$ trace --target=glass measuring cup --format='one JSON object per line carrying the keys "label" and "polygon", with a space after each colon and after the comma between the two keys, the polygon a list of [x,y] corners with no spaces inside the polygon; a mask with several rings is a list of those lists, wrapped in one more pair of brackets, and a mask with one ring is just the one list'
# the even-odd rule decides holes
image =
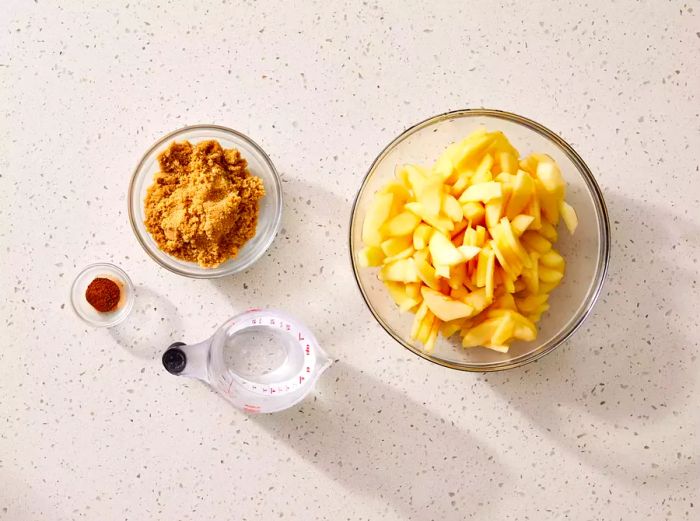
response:
{"label": "glass measuring cup", "polygon": [[313,388],[318,377],[331,365],[331,361],[319,345],[312,333],[302,324],[278,310],[251,309],[228,320],[209,338],[197,344],[187,345],[180,342],[171,345],[163,354],[162,361],[165,368],[172,374],[199,379],[206,383],[238,408],[250,413],[266,413],[279,411],[291,407],[303,399]]}

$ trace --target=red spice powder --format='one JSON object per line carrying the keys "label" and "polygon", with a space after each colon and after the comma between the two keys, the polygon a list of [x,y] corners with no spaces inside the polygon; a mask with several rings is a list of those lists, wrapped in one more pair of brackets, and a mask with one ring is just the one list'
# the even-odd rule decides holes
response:
{"label": "red spice powder", "polygon": [[107,278],[97,277],[88,286],[85,295],[87,301],[99,312],[108,312],[114,310],[118,305],[120,298],[120,287],[113,281]]}

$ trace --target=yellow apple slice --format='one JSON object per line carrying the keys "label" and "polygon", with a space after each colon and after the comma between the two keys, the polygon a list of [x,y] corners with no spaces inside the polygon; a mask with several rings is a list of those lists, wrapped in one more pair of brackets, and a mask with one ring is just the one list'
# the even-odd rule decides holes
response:
{"label": "yellow apple slice", "polygon": [[448,282],[450,288],[455,289],[463,288],[464,281],[467,276],[467,263],[459,263],[451,268],[449,277]]}
{"label": "yellow apple slice", "polygon": [[387,281],[385,282],[390,294],[399,307],[401,311],[407,311],[414,307],[420,303],[420,299],[415,299],[407,295],[406,288],[404,284],[400,282]]}
{"label": "yellow apple slice", "polygon": [[575,211],[573,207],[566,202],[562,200],[559,208],[561,216],[570,234],[574,234],[578,225],[578,219]]}
{"label": "yellow apple slice", "polygon": [[485,209],[483,204],[479,202],[468,202],[461,205],[464,217],[473,225],[479,224],[483,222],[485,214]]}
{"label": "yellow apple slice", "polygon": [[490,134],[483,134],[477,135],[473,133],[460,143],[458,148],[456,149],[454,165],[457,170],[460,171],[465,170],[473,160],[481,154],[493,141],[494,137]]}
{"label": "yellow apple slice", "polygon": [[465,231],[463,238],[462,244],[468,246],[476,246],[477,235],[475,229],[469,226]]}
{"label": "yellow apple slice", "polygon": [[424,223],[420,223],[414,231],[412,239],[413,243],[413,247],[418,251],[423,249],[427,247],[430,237],[432,234],[434,229],[430,226]]}
{"label": "yellow apple slice", "polygon": [[418,334],[423,320],[428,312],[429,310],[424,300],[419,306],[417,310],[412,324],[412,328],[409,336],[413,339],[417,339]]}
{"label": "yellow apple slice", "polygon": [[[558,233],[556,229],[552,224],[545,220],[541,222],[541,226],[539,230],[537,230],[541,235],[551,242],[556,242],[558,239]],[[530,228],[534,229],[533,227]]]}
{"label": "yellow apple slice", "polygon": [[496,181],[489,182],[484,182],[476,184],[473,184],[464,191],[458,201],[462,203],[471,202],[482,202],[487,203],[495,199],[501,198],[503,194],[502,189],[502,184]]}
{"label": "yellow apple slice", "polygon": [[563,198],[565,195],[565,184],[559,168],[553,160],[548,161],[539,161],[536,170],[536,175],[544,187],[547,192],[552,194],[559,198]]}
{"label": "yellow apple slice", "polygon": [[538,275],[540,280],[545,283],[553,283],[558,284],[563,277],[563,272],[550,268],[543,266],[539,267]]}
{"label": "yellow apple slice", "polygon": [[361,267],[373,267],[380,266],[384,260],[385,256],[381,248],[374,246],[368,246],[361,249],[358,253],[358,261]]}
{"label": "yellow apple slice", "polygon": [[475,313],[479,313],[485,309],[491,304],[492,300],[493,299],[488,296],[485,288],[481,288],[474,291],[469,292],[467,295],[460,299],[461,300],[468,305],[473,308]]}
{"label": "yellow apple slice", "polygon": [[466,331],[462,341],[463,347],[474,347],[483,346],[488,343],[489,343],[493,335],[501,322],[500,318],[492,318],[484,321]]}
{"label": "yellow apple slice", "polygon": [[427,353],[433,351],[441,325],[442,325],[442,321],[437,318],[435,318],[432,324],[431,328],[424,345],[424,349]]}
{"label": "yellow apple slice", "polygon": [[412,237],[408,236],[403,236],[401,237],[393,237],[386,240],[381,243],[381,249],[386,257],[390,257],[398,254],[403,251],[412,246],[413,242]]}
{"label": "yellow apple slice", "polygon": [[531,265],[528,253],[514,234],[510,223],[507,217],[504,217],[500,222],[500,228],[505,242],[510,250],[516,255],[523,266],[527,268]]}
{"label": "yellow apple slice", "polygon": [[505,315],[500,318],[500,322],[493,334],[490,340],[490,344],[503,345],[513,336],[515,327],[515,322],[510,315]]}
{"label": "yellow apple slice", "polygon": [[421,281],[432,289],[436,290],[440,290],[440,283],[437,278],[434,267],[427,261],[429,252],[428,253],[428,248],[415,252],[414,259],[418,275]]}
{"label": "yellow apple slice", "polygon": [[412,257],[409,258],[397,260],[383,266],[379,274],[382,281],[394,281],[407,283],[412,282],[417,282],[420,280],[415,261]]}
{"label": "yellow apple slice", "polygon": [[462,302],[451,298],[427,287],[423,287],[421,291],[424,301],[432,313],[441,320],[445,321],[449,321],[470,316],[474,312],[472,307]]}
{"label": "yellow apple slice", "polygon": [[539,261],[543,266],[563,272],[565,267],[565,263],[564,259],[555,249],[551,249],[544,254],[539,258]]}
{"label": "yellow apple slice", "polygon": [[469,186],[471,178],[474,172],[470,170],[467,170],[459,174],[454,183],[450,189],[450,193],[457,198],[459,198],[465,189]]}
{"label": "yellow apple slice", "polygon": [[518,169],[518,159],[516,155],[509,151],[501,151],[496,154],[496,159],[501,172],[506,172],[511,174],[515,174]]}
{"label": "yellow apple slice", "polygon": [[435,267],[435,274],[437,277],[441,277],[445,279],[449,279],[450,277],[450,266],[441,264],[436,264]]}
{"label": "yellow apple slice", "polygon": [[409,211],[403,211],[392,218],[382,226],[381,230],[382,234],[388,237],[394,237],[411,235],[420,222],[421,221],[420,217]]}
{"label": "yellow apple slice", "polygon": [[476,233],[476,246],[483,247],[486,243],[486,230],[483,226],[479,225],[475,227]]}
{"label": "yellow apple slice", "polygon": [[542,255],[548,252],[552,247],[552,243],[546,239],[536,231],[529,230],[520,237],[521,242],[528,251],[536,251]]}
{"label": "yellow apple slice", "polygon": [[415,252],[414,246],[409,246],[409,247],[392,256],[385,257],[383,263],[386,264],[393,262],[397,260],[404,259],[411,257]]}
{"label": "yellow apple slice", "polygon": [[495,251],[492,246],[489,250],[488,257],[486,262],[485,285],[484,284],[485,291],[485,295],[488,300],[492,300],[494,295],[495,271]]}
{"label": "yellow apple slice", "polygon": [[463,218],[463,211],[462,207],[458,201],[451,195],[444,193],[442,195],[442,210],[445,215],[454,222],[457,223],[461,222]]}
{"label": "yellow apple slice", "polygon": [[482,159],[470,179],[470,184],[475,185],[481,183],[489,182],[493,180],[491,169],[493,166],[494,162],[493,158],[490,154],[486,154]]}
{"label": "yellow apple slice", "polygon": [[405,286],[406,290],[406,294],[410,297],[415,299],[422,300],[422,297],[420,291],[421,286],[421,282],[414,283],[406,283]]}
{"label": "yellow apple slice", "polygon": [[512,184],[512,193],[505,212],[506,216],[511,220],[521,213],[526,206],[532,196],[534,195],[535,189],[533,180],[529,174],[519,169]]}
{"label": "yellow apple slice", "polygon": [[416,202],[411,202],[405,204],[404,208],[419,217],[428,224],[440,232],[447,234],[451,232],[454,228],[454,223],[449,218],[441,216],[435,217],[428,214],[420,203]]}
{"label": "yellow apple slice", "polygon": [[455,171],[454,164],[454,157],[458,154],[460,146],[459,143],[452,143],[442,153],[433,166],[432,170],[434,175],[439,176],[444,181],[446,181],[452,177]]}
{"label": "yellow apple slice", "polygon": [[463,255],[446,236],[440,233],[433,233],[430,239],[429,245],[429,249],[434,266],[435,265],[453,266],[465,260]]}
{"label": "yellow apple slice", "polygon": [[511,227],[513,232],[516,237],[520,237],[528,228],[535,218],[530,215],[524,214],[520,214],[515,217],[511,222]]}
{"label": "yellow apple slice", "polygon": [[367,246],[379,246],[382,241],[382,236],[379,230],[388,218],[390,213],[394,195],[390,193],[380,193],[375,196],[373,203],[368,210],[363,223],[362,236],[363,243]]}
{"label": "yellow apple slice", "polygon": [[492,200],[485,204],[485,221],[487,228],[491,228],[495,226],[499,221],[502,216],[504,207],[504,203],[502,198],[498,198]]}
{"label": "yellow apple slice", "polygon": [[426,180],[420,190],[415,192],[417,202],[420,203],[423,208],[426,215],[433,217],[437,217],[440,212],[442,202],[443,188],[443,184],[442,179],[436,176],[432,176]]}

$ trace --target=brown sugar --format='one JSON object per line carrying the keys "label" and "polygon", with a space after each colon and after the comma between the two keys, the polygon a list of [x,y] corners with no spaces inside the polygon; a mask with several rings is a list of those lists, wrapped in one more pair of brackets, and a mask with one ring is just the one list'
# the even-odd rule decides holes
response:
{"label": "brown sugar", "polygon": [[158,156],[160,168],[147,192],[145,199],[145,226],[161,250],[180,259],[196,263],[203,267],[215,267],[238,254],[239,249],[255,235],[259,209],[259,201],[266,193],[261,179],[250,174],[247,169],[247,162],[236,149],[223,149],[218,141],[210,140],[193,145],[187,141],[173,143]]}

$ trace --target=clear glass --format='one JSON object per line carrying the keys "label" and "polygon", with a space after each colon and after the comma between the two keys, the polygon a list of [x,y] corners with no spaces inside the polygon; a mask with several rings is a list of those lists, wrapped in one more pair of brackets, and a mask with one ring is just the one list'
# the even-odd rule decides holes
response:
{"label": "clear glass", "polygon": [[200,343],[191,345],[172,345],[164,355],[174,348],[185,353],[187,362],[175,374],[201,379],[237,407],[249,413],[265,413],[276,412],[291,407],[303,399],[313,388],[318,378],[330,366],[331,361],[319,344],[311,331],[295,319],[278,310],[268,309],[253,309],[229,319],[208,339]]}
{"label": "clear glass", "polygon": [[[608,266],[610,246],[610,229],[607,211],[601,191],[588,167],[570,145],[545,127],[531,120],[511,113],[485,109],[474,109],[451,112],[433,117],[410,128],[390,143],[373,162],[359,189],[353,208],[350,230],[350,246],[353,270],[361,293],[374,317],[391,336],[406,348],[425,359],[450,368],[469,371],[493,371],[516,367],[532,361],[548,353],[562,343],[579,327],[591,310],[601,290]],[[377,268],[360,268],[355,257],[362,246],[361,230],[365,215],[376,191],[393,177],[396,164],[411,163],[430,165],[449,144],[465,137],[478,127],[503,131],[523,156],[533,152],[547,153],[556,160],[567,183],[567,200],[576,210],[579,220],[578,228],[573,236],[561,228],[557,247],[567,261],[566,273],[561,285],[554,290],[550,298],[551,309],[540,320],[538,337],[534,342],[513,342],[508,353],[500,353],[484,348],[463,349],[456,334],[450,341],[440,337],[433,352],[425,353],[419,343],[409,338],[413,314],[400,312],[382,282],[377,280]]]}
{"label": "clear glass", "polygon": [[[128,275],[118,267],[109,263],[96,263],[87,266],[77,275],[71,287],[71,303],[74,310],[79,317],[87,323],[96,327],[112,327],[123,321],[131,311],[134,301],[134,287]],[[84,297],[88,286],[97,277],[107,278],[115,282],[120,288],[120,300],[115,310],[108,312],[99,312],[90,305]]]}
{"label": "clear glass", "polygon": [[[280,178],[269,157],[258,145],[245,135],[229,128],[211,125],[196,125],[183,128],[164,136],[149,149],[139,163],[132,177],[129,188],[129,216],[132,228],[139,242],[151,258],[163,267],[177,274],[194,278],[214,278],[226,276],[247,269],[264,254],[274,239],[280,226],[283,202]],[[242,247],[237,256],[214,268],[206,268],[175,258],[160,250],[144,225],[145,218],[144,201],[146,193],[159,169],[157,156],[174,141],[190,141],[192,144],[211,139],[217,140],[225,148],[237,148],[248,162],[248,168],[251,174],[262,179],[267,194],[260,202],[258,223],[255,236]]]}

